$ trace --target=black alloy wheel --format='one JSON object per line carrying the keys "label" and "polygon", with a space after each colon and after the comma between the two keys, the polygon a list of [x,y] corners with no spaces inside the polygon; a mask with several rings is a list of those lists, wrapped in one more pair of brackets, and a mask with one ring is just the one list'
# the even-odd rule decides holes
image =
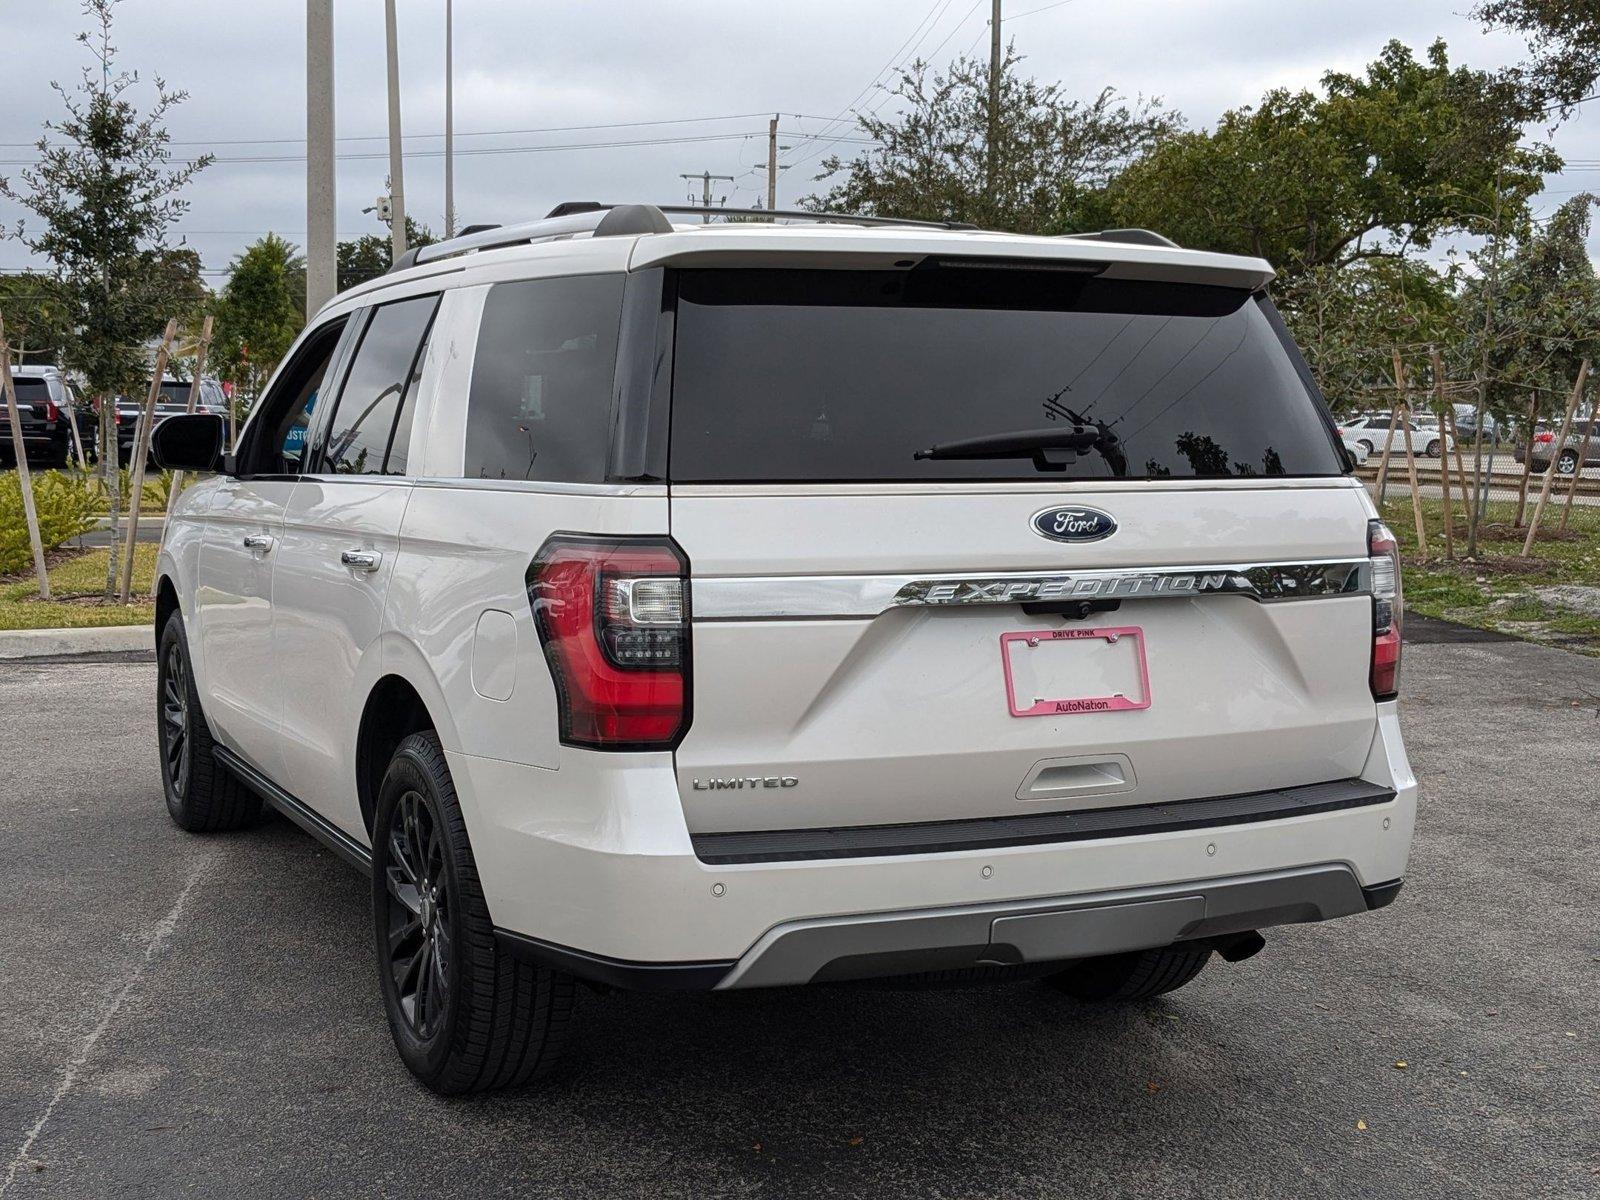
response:
{"label": "black alloy wheel", "polygon": [[421,793],[411,789],[399,796],[390,830],[384,886],[388,898],[386,966],[400,1013],[412,1034],[420,1041],[431,1040],[448,1018],[454,966],[451,930],[451,899],[443,838],[435,812]]}
{"label": "black alloy wheel", "polygon": [[175,639],[169,639],[162,662],[160,697],[161,709],[160,735],[163,765],[171,791],[180,801],[187,796],[189,781],[191,715],[187,669],[181,643]]}

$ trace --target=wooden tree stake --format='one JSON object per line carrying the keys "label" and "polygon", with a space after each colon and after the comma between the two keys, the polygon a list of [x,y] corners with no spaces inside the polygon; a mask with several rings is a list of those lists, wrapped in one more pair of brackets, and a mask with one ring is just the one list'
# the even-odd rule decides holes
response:
{"label": "wooden tree stake", "polygon": [[[1590,360],[1586,358],[1581,363],[1576,382],[1567,406],[1558,436],[1552,448],[1551,458],[1544,475],[1539,496],[1529,526],[1522,553],[1524,557],[1531,555],[1539,524],[1553,485],[1560,450],[1565,444],[1575,411],[1581,399],[1590,367]],[[1530,429],[1528,459],[1532,458],[1532,433]]]}
{"label": "wooden tree stake", "polygon": [[1397,348],[1394,352],[1394,371],[1396,395],[1391,411],[1389,424],[1379,468],[1376,487],[1379,506],[1385,503],[1388,471],[1390,464],[1393,444],[1400,410],[1404,403],[1403,365]]}
{"label": "wooden tree stake", "polygon": [[1580,436],[1577,450],[1578,458],[1572,478],[1568,484],[1559,531],[1564,534],[1568,528],[1570,515],[1579,481],[1588,456],[1588,447],[1593,440],[1600,439],[1600,425],[1597,425],[1597,417],[1600,417],[1600,394],[1591,400],[1589,417],[1586,434]]}
{"label": "wooden tree stake", "polygon": [[31,483],[31,479],[10,363],[10,348],[5,336],[3,316],[0,316],[0,386],[3,390],[15,455],[18,477],[41,599],[49,600],[51,595],[41,536]]}
{"label": "wooden tree stake", "polygon": [[169,319],[155,363],[150,387],[141,422],[136,433],[131,472],[128,528],[125,545],[125,554],[119,598],[122,604],[128,604],[131,598],[135,550],[146,464],[155,411],[177,327],[176,319]]}
{"label": "wooden tree stake", "polygon": [[1445,556],[1446,560],[1453,560],[1453,509],[1451,485],[1451,455],[1444,443],[1448,436],[1445,412],[1442,359],[1437,347],[1430,347],[1430,363],[1433,375],[1435,402],[1440,426],[1441,454],[1440,458]]}
{"label": "wooden tree stake", "polygon": [[1526,515],[1526,505],[1531,475],[1533,439],[1538,419],[1539,393],[1536,391],[1531,394],[1527,429],[1528,447],[1524,457],[1522,474],[1519,486],[1518,504],[1514,527],[1521,527]]}

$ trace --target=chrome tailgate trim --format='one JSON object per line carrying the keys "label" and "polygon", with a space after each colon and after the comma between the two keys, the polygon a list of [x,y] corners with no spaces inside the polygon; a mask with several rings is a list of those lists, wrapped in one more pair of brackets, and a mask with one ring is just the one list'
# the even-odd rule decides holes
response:
{"label": "chrome tailgate trim", "polygon": [[870,618],[897,607],[928,607],[1108,599],[1188,599],[1204,595],[1235,595],[1266,603],[1371,594],[1370,560],[1362,558],[1295,562],[984,574],[931,574],[729,577],[692,577],[692,618],[697,621]]}

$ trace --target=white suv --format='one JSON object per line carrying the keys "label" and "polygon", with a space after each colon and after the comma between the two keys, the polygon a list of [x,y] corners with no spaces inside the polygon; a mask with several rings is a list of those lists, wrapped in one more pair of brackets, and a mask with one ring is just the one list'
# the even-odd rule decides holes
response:
{"label": "white suv", "polygon": [[219,472],[182,495],[160,554],[157,611],[161,755],[168,809],[183,828],[209,832],[249,824],[263,799],[371,874],[379,987],[396,1046],[421,1081],[445,1093],[517,1084],[544,1073],[560,1051],[577,980],[621,988],[743,988],[880,977],[1041,979],[1077,1001],[1135,1001],[1188,983],[1214,953],[1235,961],[1261,948],[1260,928],[1366,912],[1394,899],[1407,861],[1417,793],[1396,720],[1400,603],[1396,548],[1343,454],[1330,417],[1264,290],[1272,271],[1260,260],[1186,251],[1140,230],[1050,239],[846,216],[701,224],[699,212],[576,204],[529,225],[482,231],[422,250],[386,277],[344,293],[317,315],[283,362],[229,456],[218,416],[171,417],[154,435],[165,466]]}

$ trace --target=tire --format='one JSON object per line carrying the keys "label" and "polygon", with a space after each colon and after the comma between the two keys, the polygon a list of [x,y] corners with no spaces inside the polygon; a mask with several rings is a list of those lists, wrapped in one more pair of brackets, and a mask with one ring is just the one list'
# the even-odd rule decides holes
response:
{"label": "tire", "polygon": [[1428,442],[1425,451],[1427,457],[1436,459],[1442,457],[1442,442],[1437,439]]}
{"label": "tire", "polygon": [[1064,970],[1045,979],[1048,985],[1080,1001],[1093,1002],[1126,1002],[1144,1000],[1179,988],[1194,980],[1212,955],[1209,947],[1194,948],[1170,946],[1076,961]]}
{"label": "tire", "polygon": [[1374,453],[1375,447],[1367,438],[1358,439],[1358,444],[1364,447],[1368,458]]}
{"label": "tire", "polygon": [[189,832],[204,833],[238,829],[252,825],[260,816],[261,800],[213,757],[215,746],[197,694],[181,615],[173,612],[159,633],[157,661],[158,743],[164,792],[168,813],[176,824]]}
{"label": "tire", "polygon": [[559,1060],[569,1032],[574,986],[571,976],[513,958],[498,947],[452,780],[437,735],[429,732],[406,736],[393,756],[379,793],[373,831],[373,924],[380,990],[393,1041],[405,1065],[429,1090],[450,1095],[526,1085],[546,1076]]}
{"label": "tire", "polygon": [[1574,474],[1578,468],[1578,456],[1575,450],[1568,449],[1561,452],[1557,459],[1556,469],[1559,474],[1566,475]]}

